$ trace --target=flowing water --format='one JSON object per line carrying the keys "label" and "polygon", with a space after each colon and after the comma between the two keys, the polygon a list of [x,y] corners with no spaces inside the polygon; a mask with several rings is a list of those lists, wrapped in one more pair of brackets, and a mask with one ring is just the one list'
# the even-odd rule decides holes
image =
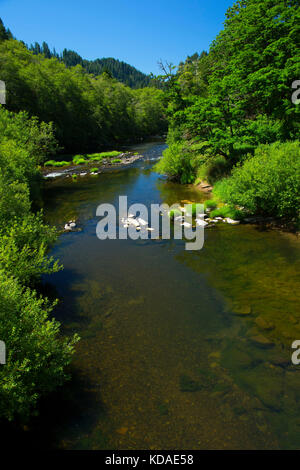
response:
{"label": "flowing water", "polygon": [[117,205],[119,195],[128,195],[128,204],[139,202],[146,204],[165,202],[169,204],[186,200],[201,202],[207,196],[190,187],[169,183],[152,170],[154,160],[160,157],[165,145],[152,143],[134,147],[145,156],[135,166],[108,171],[96,177],[88,176],[77,180],[61,179],[47,183],[45,195],[45,210],[47,221],[62,228],[66,221],[74,217],[80,221],[82,231],[62,235],[51,253],[64,264],[64,270],[45,279],[45,288],[62,300],[55,312],[65,334],[79,333],[81,340],[77,346],[72,368],[73,380],[50,401],[46,402],[33,431],[28,431],[31,445],[72,449],[248,449],[300,448],[300,367],[291,364],[291,343],[300,337],[299,284],[299,243],[294,236],[247,225],[231,226],[221,223],[206,232],[203,250],[186,252],[184,240],[99,240],[96,236],[96,207],[103,202]]}

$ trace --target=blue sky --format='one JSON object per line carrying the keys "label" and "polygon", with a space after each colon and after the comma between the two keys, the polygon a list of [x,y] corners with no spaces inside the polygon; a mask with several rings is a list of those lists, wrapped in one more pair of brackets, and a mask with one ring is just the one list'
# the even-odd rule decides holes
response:
{"label": "blue sky", "polygon": [[208,49],[211,42],[222,28],[226,9],[233,4],[232,0],[127,0],[0,0],[0,16],[6,26],[10,28],[15,37],[29,43],[46,41],[52,50],[54,46],[59,53],[65,48],[75,50],[84,58],[89,59],[112,57],[125,61],[146,73],[158,73],[157,61],[162,58],[176,65],[188,55]]}

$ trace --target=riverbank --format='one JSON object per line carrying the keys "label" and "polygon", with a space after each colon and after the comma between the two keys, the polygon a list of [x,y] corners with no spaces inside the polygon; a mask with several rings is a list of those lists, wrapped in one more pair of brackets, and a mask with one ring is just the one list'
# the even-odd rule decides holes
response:
{"label": "riverbank", "polygon": [[[278,230],[283,232],[287,232],[293,234],[298,237],[300,237],[299,223],[296,221],[280,218],[265,216],[258,215],[246,213],[242,217],[243,208],[237,207],[234,209],[241,211],[239,221],[244,224],[253,224],[259,226],[263,230]],[[211,195],[211,200],[215,202],[215,211],[221,211],[219,214],[220,216],[222,212],[222,207],[229,207],[225,203],[220,201],[214,197],[213,192],[214,186],[210,184],[206,181],[202,181],[194,186],[202,193]]]}
{"label": "riverbank", "polygon": [[132,152],[121,152],[117,154],[117,158],[108,158],[98,159],[98,161],[96,156],[90,161],[86,161],[79,164],[75,165],[70,164],[62,166],[58,172],[57,167],[50,165],[41,169],[41,172],[44,178],[70,177],[85,176],[89,174],[92,175],[96,175],[107,169],[115,167],[119,167],[132,164],[142,158],[142,155],[136,154]]}

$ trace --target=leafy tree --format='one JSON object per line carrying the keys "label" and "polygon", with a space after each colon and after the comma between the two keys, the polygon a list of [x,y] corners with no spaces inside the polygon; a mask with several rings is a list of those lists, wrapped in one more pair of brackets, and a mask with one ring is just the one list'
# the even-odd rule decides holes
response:
{"label": "leafy tree", "polygon": [[45,225],[41,213],[35,214],[31,211],[32,197],[38,175],[37,166],[44,156],[55,147],[56,143],[52,133],[52,126],[38,122],[36,118],[29,119],[25,112],[15,114],[0,107],[0,339],[6,343],[7,361],[0,369],[0,418],[26,420],[36,409],[39,398],[62,384],[67,377],[65,367],[70,363],[77,337],[62,339],[59,334],[59,324],[50,317],[53,306],[45,299],[38,295],[34,288],[42,273],[51,273],[60,269],[58,262],[47,256],[48,247],[56,238],[55,230]]}
{"label": "leafy tree", "polygon": [[[175,76],[172,80],[172,93],[167,94],[170,100],[168,108],[169,124],[168,143],[184,141],[187,149],[189,144],[202,142],[206,148],[205,155],[199,151],[198,166],[207,165],[209,159],[222,158],[222,165],[226,172],[249,153],[253,154],[257,145],[294,140],[299,136],[299,106],[295,106],[291,100],[291,84],[299,75],[299,49],[298,44],[300,17],[299,0],[242,0],[235,3],[226,13],[225,27],[213,42],[208,55],[204,53],[188,57],[185,63],[181,63]],[[194,153],[190,152],[190,158],[194,159]]]}

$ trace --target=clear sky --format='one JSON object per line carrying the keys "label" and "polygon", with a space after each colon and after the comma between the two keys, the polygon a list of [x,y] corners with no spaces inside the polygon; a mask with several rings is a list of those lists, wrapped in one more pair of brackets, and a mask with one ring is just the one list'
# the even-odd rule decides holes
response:
{"label": "clear sky", "polygon": [[113,57],[126,62],[146,73],[158,73],[157,61],[162,58],[176,65],[188,55],[208,49],[211,42],[222,28],[226,9],[233,4],[233,0],[84,0],[0,0],[0,17],[16,38],[28,44],[46,41],[51,49],[55,47],[59,53],[65,48],[74,50],[87,60],[105,57]]}

